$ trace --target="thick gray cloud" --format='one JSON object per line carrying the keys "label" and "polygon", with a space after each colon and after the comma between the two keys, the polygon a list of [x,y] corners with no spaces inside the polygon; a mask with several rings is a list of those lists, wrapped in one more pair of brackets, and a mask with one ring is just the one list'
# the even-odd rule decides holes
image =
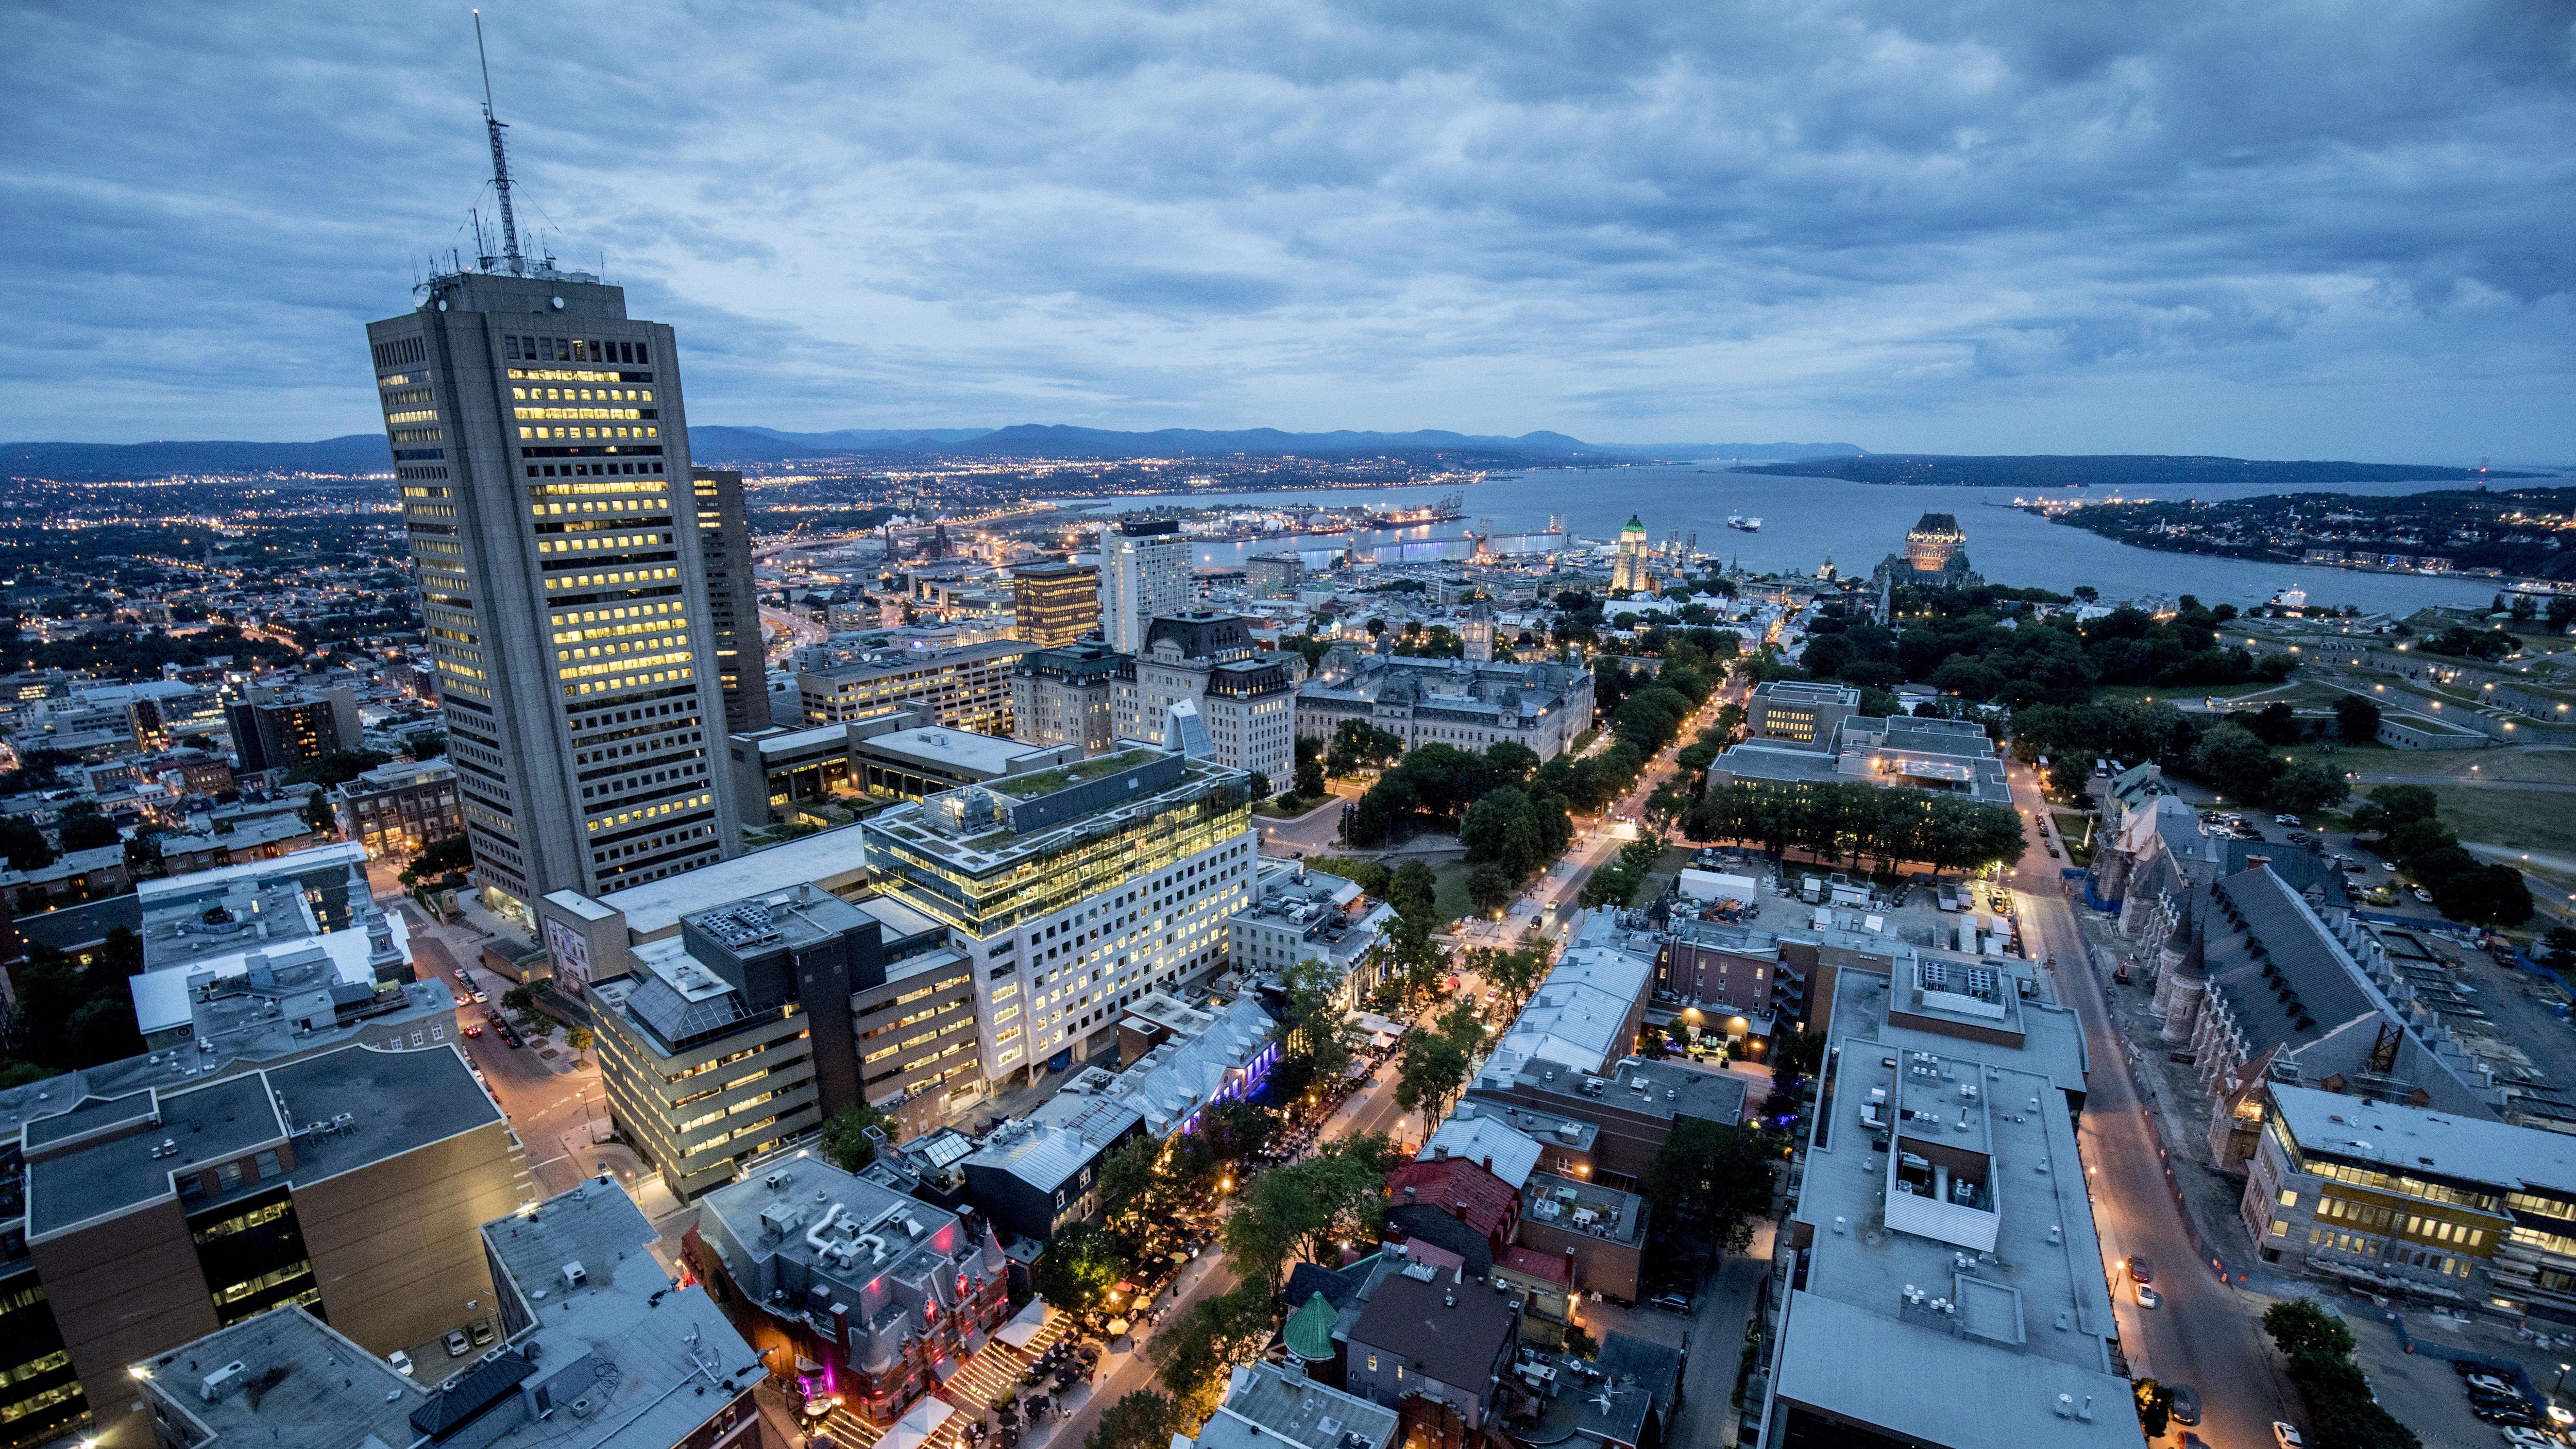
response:
{"label": "thick gray cloud", "polygon": [[[801,427],[1066,421],[1111,426],[1555,428],[1600,439],[1845,438],[1870,446],[1980,451],[2160,450],[2401,458],[2574,457],[2576,30],[2560,0],[2229,5],[2164,0],[1673,5],[1667,0],[1286,4],[490,6],[485,15],[524,208],[570,265],[604,265],[638,312],[679,326],[696,420]],[[9,9],[0,222],[13,264],[0,272],[0,437],[303,437],[373,428],[359,324],[410,305],[409,285],[490,205],[469,17],[377,3],[234,9],[20,1]]]}

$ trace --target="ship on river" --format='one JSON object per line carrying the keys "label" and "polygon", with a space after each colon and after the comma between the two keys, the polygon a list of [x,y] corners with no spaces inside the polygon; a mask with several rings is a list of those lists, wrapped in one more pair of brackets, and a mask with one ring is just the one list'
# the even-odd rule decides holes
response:
{"label": "ship on river", "polygon": [[1748,517],[1740,515],[1730,515],[1726,521],[1726,526],[1736,530],[1751,533],[1760,531],[1763,520],[1759,517]]}
{"label": "ship on river", "polygon": [[1393,510],[1384,514],[1372,516],[1368,521],[1369,526],[1379,528],[1405,528],[1426,524],[1455,521],[1465,518],[1463,491],[1453,491],[1431,504],[1409,509]]}

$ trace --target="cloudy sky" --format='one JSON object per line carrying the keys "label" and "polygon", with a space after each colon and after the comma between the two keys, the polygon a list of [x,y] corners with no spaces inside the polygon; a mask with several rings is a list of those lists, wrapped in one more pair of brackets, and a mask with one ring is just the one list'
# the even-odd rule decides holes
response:
{"label": "cloudy sky", "polygon": [[[1387,0],[1374,4],[538,4],[493,0],[484,16],[523,209],[565,260],[627,286],[630,310],[678,327],[695,422],[789,427],[1002,425],[1551,428],[1602,441],[1847,441],[1875,450],[2193,452],[2423,461],[2576,460],[2576,12],[2560,0],[1679,3],[1669,0]],[[361,324],[405,309],[431,254],[471,248],[467,209],[491,204],[470,16],[464,4],[167,6],[118,0],[12,0],[0,14],[7,267],[0,267],[0,439],[308,438],[375,429]]]}

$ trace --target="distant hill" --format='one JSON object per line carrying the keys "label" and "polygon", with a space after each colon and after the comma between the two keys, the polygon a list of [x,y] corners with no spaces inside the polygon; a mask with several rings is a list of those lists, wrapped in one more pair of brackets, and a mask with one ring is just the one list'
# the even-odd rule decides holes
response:
{"label": "distant hill", "polygon": [[[937,453],[985,456],[1112,458],[1224,454],[1342,456],[1386,454],[1438,454],[1489,466],[1598,459],[1843,459],[1862,454],[1854,445],[1835,443],[1602,444],[1547,430],[1513,436],[1463,434],[1447,430],[1292,432],[1277,429],[1120,431],[1059,425],[1024,424],[1001,428],[842,429],[824,432],[797,432],[754,426],[701,425],[689,429],[692,459],[702,464],[775,463],[810,457]],[[85,481],[228,473],[371,474],[391,471],[390,449],[382,433],[364,433],[308,442],[162,441],[138,444],[23,442],[0,444],[0,476]]]}
{"label": "distant hill", "polygon": [[389,445],[383,433],[363,433],[310,442],[164,441],[127,445],[53,442],[17,442],[0,444],[0,474],[13,478],[46,478],[67,481],[97,481],[193,474],[285,472],[296,473],[357,474],[390,472],[393,465]]}
{"label": "distant hill", "polygon": [[[2427,465],[2372,464],[2343,461],[2257,461],[2217,457],[2150,455],[2061,455],[1993,456],[1880,454],[1871,456],[1771,464],[1737,470],[1754,474],[1823,477],[1886,485],[2000,487],[2051,489],[2082,485],[2111,488],[2234,483],[2304,483],[2458,481],[2479,477],[2473,470]],[[2541,475],[2493,471],[2484,477],[2501,480]]]}
{"label": "distant hill", "polygon": [[1743,443],[1644,445],[1593,443],[1549,430],[1516,436],[1470,435],[1445,430],[1296,432],[1267,428],[1232,430],[1166,429],[1147,432],[1022,423],[997,429],[847,429],[818,434],[757,427],[700,427],[691,429],[693,456],[702,461],[773,461],[832,453],[929,452],[983,456],[1110,458],[1223,454],[1343,456],[1371,454],[1449,454],[1506,464],[1515,459],[1566,461],[1587,457],[1703,459],[1708,458],[1797,458],[1855,455],[1863,450],[1849,444]]}

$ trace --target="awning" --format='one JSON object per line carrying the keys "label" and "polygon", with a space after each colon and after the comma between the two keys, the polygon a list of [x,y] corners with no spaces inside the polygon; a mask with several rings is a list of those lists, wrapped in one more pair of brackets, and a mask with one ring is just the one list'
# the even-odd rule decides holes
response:
{"label": "awning", "polygon": [[1011,1320],[996,1331],[994,1337],[1011,1347],[1025,1349],[1053,1315],[1053,1311],[1041,1298],[1034,1298]]}
{"label": "awning", "polygon": [[935,1394],[924,1397],[887,1431],[885,1436],[879,1441],[880,1449],[922,1449],[955,1411],[954,1406]]}

